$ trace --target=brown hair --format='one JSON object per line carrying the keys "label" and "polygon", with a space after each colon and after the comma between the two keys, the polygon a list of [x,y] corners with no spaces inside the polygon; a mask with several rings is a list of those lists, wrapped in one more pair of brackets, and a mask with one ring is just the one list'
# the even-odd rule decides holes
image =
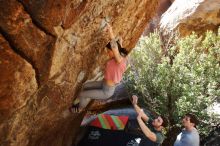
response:
{"label": "brown hair", "polygon": [[188,113],[184,115],[190,118],[190,122],[195,124],[195,126],[199,124],[199,120],[198,119],[195,115],[191,113]]}
{"label": "brown hair", "polygon": [[160,116],[163,120],[163,124],[162,122],[161,126],[166,127],[168,126],[168,119],[164,116],[160,115]]}
{"label": "brown hair", "polygon": [[[118,40],[117,42],[116,40],[118,47],[118,48],[120,55],[125,56],[129,55],[128,54],[128,52],[124,47],[123,49],[121,45]],[[110,41],[106,46],[107,48],[111,50],[112,49],[111,46]]]}

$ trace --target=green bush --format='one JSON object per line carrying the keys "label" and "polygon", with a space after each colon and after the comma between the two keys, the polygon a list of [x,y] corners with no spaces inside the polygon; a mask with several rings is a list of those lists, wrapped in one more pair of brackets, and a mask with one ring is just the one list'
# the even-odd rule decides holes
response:
{"label": "green bush", "polygon": [[130,65],[124,77],[125,82],[127,87],[132,94],[136,94],[140,96],[143,102],[143,106],[145,106],[167,116],[170,122],[170,127],[176,126],[180,126],[181,118],[185,113],[190,112],[198,116],[201,123],[198,128],[201,135],[207,135],[212,130],[212,126],[216,125],[220,119],[219,116],[207,110],[220,98],[220,66],[219,68],[220,60],[220,31],[217,35],[212,32],[207,32],[204,38],[198,37],[195,33],[189,36],[181,39],[176,39],[173,44],[166,45],[167,47],[163,47],[158,32],[149,35],[149,37],[142,37],[131,54]]}

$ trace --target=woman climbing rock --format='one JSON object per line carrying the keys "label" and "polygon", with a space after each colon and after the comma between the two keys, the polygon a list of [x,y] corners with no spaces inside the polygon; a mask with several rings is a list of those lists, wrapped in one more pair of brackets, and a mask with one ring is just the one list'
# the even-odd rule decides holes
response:
{"label": "woman climbing rock", "polygon": [[78,112],[82,110],[91,100],[92,99],[102,100],[107,99],[113,95],[116,87],[120,82],[122,79],[123,73],[125,72],[127,64],[127,58],[128,53],[126,49],[122,48],[122,41],[118,40],[116,40],[112,28],[108,23],[104,29],[105,32],[106,30],[111,40],[107,45],[108,54],[110,58],[107,62],[105,67],[104,78],[102,81],[99,81],[89,82],[84,85],[83,89],[78,96],[79,104],[75,104],[71,109],[72,112]]}

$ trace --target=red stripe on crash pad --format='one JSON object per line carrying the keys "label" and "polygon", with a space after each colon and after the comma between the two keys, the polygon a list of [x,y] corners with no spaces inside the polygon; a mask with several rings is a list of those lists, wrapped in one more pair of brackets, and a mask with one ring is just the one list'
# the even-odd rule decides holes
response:
{"label": "red stripe on crash pad", "polygon": [[[126,125],[128,120],[128,116],[114,116],[114,117],[110,115],[106,114],[103,114],[96,117],[100,117],[95,119],[89,124],[92,126],[93,126],[106,129],[117,130],[123,130],[125,126]],[[105,123],[109,126],[102,126],[101,122],[99,121],[101,120],[105,120]],[[113,118],[115,118],[117,120],[119,121],[114,122]],[[121,127],[118,127],[117,123],[118,124],[119,122]],[[104,119],[100,119],[101,116]]]}

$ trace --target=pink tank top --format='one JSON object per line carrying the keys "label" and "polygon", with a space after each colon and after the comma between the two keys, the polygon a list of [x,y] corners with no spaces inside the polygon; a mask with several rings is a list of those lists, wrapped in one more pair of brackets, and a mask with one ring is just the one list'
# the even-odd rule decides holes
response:
{"label": "pink tank top", "polygon": [[126,68],[126,58],[124,58],[120,63],[116,63],[118,62],[113,58],[114,59],[110,59],[107,63],[106,65],[104,78],[107,80],[112,80],[115,84],[120,82],[122,79],[123,73],[125,72]]}

